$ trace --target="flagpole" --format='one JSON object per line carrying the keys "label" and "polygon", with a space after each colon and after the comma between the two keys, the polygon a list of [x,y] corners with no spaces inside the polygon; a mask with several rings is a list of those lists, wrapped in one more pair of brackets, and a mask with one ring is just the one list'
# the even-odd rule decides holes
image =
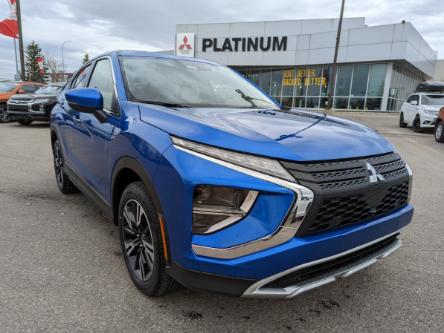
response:
{"label": "flagpole", "polygon": [[21,13],[20,4],[20,0],[17,0],[16,2],[17,20],[19,36],[19,43],[20,63],[20,77],[22,81],[25,81],[25,69],[24,52],[23,39],[22,28]]}
{"label": "flagpole", "polygon": [[14,53],[15,57],[16,73],[16,78],[14,79],[18,80],[20,76],[19,71],[19,67],[18,62],[17,53],[16,38],[13,38],[14,44]]}

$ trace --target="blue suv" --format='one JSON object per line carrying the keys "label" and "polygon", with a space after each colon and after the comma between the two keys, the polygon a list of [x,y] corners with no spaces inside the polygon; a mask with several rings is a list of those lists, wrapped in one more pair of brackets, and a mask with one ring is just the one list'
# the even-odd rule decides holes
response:
{"label": "blue suv", "polygon": [[164,295],[176,281],[189,288],[208,290],[248,297],[290,297],[350,275],[389,255],[400,247],[399,232],[412,220],[413,208],[409,203],[412,183],[410,170],[391,144],[372,130],[356,123],[323,114],[292,109],[286,110],[230,68],[209,62],[135,51],[120,51],[103,54],[82,67],[60,95],[51,115],[51,136],[57,185],[63,194],[79,190],[91,198],[118,227],[123,256],[131,279],[142,292],[150,296]]}

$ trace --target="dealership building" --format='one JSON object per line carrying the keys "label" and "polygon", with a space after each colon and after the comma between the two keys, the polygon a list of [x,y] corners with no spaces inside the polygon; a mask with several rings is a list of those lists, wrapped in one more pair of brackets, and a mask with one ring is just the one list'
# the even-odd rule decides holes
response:
{"label": "dealership building", "polygon": [[321,108],[325,106],[329,90],[334,86],[334,109],[397,111],[409,93],[413,91],[418,83],[433,78],[435,71],[437,54],[410,22],[403,22],[395,24],[375,26],[367,26],[364,18],[344,18],[338,58],[338,70],[335,85],[331,80],[338,19],[320,19],[281,21],[222,23],[208,24],[179,24],[176,28],[176,55],[194,57],[228,65],[247,77],[283,105],[304,108]]}

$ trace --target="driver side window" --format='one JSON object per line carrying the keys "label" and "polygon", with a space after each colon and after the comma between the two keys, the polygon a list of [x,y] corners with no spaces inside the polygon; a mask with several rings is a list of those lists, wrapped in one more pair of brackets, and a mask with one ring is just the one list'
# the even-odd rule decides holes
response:
{"label": "driver side window", "polygon": [[98,60],[94,68],[88,87],[98,89],[101,93],[103,97],[103,105],[104,109],[111,112],[116,113],[116,99],[114,85],[113,74],[111,64],[108,59],[101,59],[103,60]]}
{"label": "driver side window", "polygon": [[419,96],[417,95],[412,95],[407,99],[407,103],[411,103],[412,101],[416,101],[419,105]]}
{"label": "driver side window", "polygon": [[86,87],[88,75],[91,67],[91,65],[89,65],[79,70],[77,75],[71,86],[71,89],[77,88],[81,88]]}

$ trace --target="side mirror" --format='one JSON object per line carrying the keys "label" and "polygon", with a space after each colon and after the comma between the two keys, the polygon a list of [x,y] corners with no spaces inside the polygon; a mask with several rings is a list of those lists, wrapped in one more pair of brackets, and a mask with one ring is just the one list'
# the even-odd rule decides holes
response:
{"label": "side mirror", "polygon": [[418,105],[418,101],[414,100],[409,103],[412,105]]}
{"label": "side mirror", "polygon": [[78,88],[76,89],[72,89],[65,92],[65,97],[70,107],[76,111],[84,113],[95,113],[95,112],[103,109],[103,97],[98,89],[90,88]]}

